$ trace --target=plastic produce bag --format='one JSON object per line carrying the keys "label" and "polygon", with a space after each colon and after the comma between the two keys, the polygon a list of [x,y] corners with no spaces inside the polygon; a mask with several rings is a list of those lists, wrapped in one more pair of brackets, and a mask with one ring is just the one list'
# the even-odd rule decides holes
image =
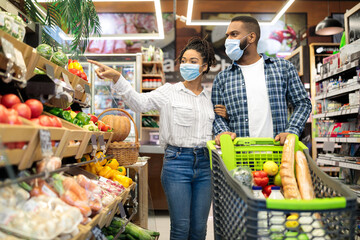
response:
{"label": "plastic produce bag", "polygon": [[251,188],[253,179],[252,178],[252,170],[248,167],[240,166],[242,167],[238,167],[230,171],[231,176],[239,182],[244,185],[250,188]]}

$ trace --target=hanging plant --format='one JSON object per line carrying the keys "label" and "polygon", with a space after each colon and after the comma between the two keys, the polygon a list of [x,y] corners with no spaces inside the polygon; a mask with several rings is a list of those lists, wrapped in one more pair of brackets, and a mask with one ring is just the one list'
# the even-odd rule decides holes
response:
{"label": "hanging plant", "polygon": [[[60,28],[66,33],[73,37],[70,47],[71,47],[71,51],[84,53],[87,47],[89,41],[88,39],[90,35],[100,36],[101,32],[101,28],[99,19],[94,5],[91,0],[55,0],[47,2],[45,8],[36,1],[30,0],[25,0],[25,9],[28,15],[33,21],[38,22],[51,28],[57,26]],[[44,38],[44,42],[49,44],[52,39]]]}

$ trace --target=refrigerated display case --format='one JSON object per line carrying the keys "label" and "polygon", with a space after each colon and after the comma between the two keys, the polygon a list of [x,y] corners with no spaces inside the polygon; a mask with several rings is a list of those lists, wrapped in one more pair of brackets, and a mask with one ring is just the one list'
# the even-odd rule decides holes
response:
{"label": "refrigerated display case", "polygon": [[[97,115],[110,108],[118,108],[126,110],[134,119],[137,126],[140,126],[141,122],[141,114],[135,113],[126,105],[121,97],[113,90],[113,82],[109,79],[102,79],[98,78],[95,72],[96,66],[87,62],[86,59],[94,60],[100,62],[105,65],[115,69],[122,73],[125,79],[127,79],[136,91],[140,93],[140,86],[142,78],[141,76],[142,70],[142,56],[140,52],[135,54],[109,54],[103,55],[89,54],[85,54],[83,59],[80,60],[84,70],[88,77],[89,81],[91,84],[91,106],[88,111]],[[135,135],[135,131],[133,126],[127,140],[134,141]],[[141,137],[139,133],[139,140]],[[113,114],[111,111],[109,114]]]}

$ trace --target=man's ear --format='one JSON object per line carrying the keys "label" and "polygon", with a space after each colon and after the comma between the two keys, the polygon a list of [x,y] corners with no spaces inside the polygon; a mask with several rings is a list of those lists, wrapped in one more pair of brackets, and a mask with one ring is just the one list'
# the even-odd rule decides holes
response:
{"label": "man's ear", "polygon": [[256,33],[252,32],[251,32],[249,36],[250,38],[248,42],[249,43],[255,43],[256,39]]}

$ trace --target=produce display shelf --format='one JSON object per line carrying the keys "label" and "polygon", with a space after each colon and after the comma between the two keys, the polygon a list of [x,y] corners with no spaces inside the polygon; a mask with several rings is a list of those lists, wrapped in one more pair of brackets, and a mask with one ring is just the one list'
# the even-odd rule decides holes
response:
{"label": "produce display shelf", "polygon": [[360,170],[360,164],[355,163],[357,162],[347,161],[341,161],[330,158],[330,159],[319,157],[316,161],[318,165],[321,164],[322,164],[339,167],[347,168],[356,170]]}
{"label": "produce display shelf", "polygon": [[157,77],[161,78],[163,76],[160,74],[142,74],[142,77]]}
{"label": "produce display shelf", "polygon": [[313,118],[316,119],[329,117],[340,116],[352,114],[355,114],[359,112],[359,106],[357,106],[349,109],[345,109],[338,111],[324,113],[313,115]]}
{"label": "produce display shelf", "polygon": [[143,116],[146,117],[144,116],[158,117],[161,115],[157,114],[142,114],[142,116]]}
{"label": "produce display shelf", "polygon": [[360,85],[359,83],[355,83],[350,86],[345,86],[342,88],[338,90],[334,90],[327,93],[324,93],[320,95],[316,96],[315,95],[315,100],[321,100],[321,99],[333,97],[338,96],[352,92],[360,89]]}
{"label": "produce display shelf", "polygon": [[159,130],[159,128],[151,127],[142,127],[142,130]]}
{"label": "produce display shelf", "polygon": [[319,76],[315,78],[315,82],[323,81],[324,80],[334,75],[342,73],[358,66],[359,65],[359,61],[358,59],[341,67],[331,71],[329,73],[325,74],[321,77],[322,76]]}
{"label": "produce display shelf", "polygon": [[316,137],[315,140],[317,142],[330,142],[347,143],[360,143],[360,138],[344,137]]}

